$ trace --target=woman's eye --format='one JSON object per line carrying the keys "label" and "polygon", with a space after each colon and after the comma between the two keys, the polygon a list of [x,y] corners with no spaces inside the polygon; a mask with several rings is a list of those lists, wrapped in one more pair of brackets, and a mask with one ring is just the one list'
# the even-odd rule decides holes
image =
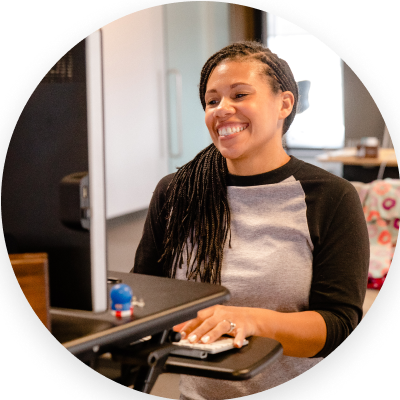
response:
{"label": "woman's eye", "polygon": [[209,100],[207,103],[207,105],[215,105],[217,102],[217,100]]}
{"label": "woman's eye", "polygon": [[235,98],[241,98],[246,96],[248,94],[241,93],[239,93],[235,95]]}

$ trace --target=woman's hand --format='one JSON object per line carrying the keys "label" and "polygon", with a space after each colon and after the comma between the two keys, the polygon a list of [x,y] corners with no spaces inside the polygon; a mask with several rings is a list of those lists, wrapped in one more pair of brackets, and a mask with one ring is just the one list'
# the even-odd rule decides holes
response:
{"label": "woman's hand", "polygon": [[[187,338],[192,343],[212,343],[224,334],[228,334],[234,337],[234,346],[239,348],[243,346],[243,341],[246,337],[251,336],[256,334],[256,324],[252,317],[251,309],[242,307],[236,307],[218,305],[199,311],[196,318],[178,325],[174,327],[174,330],[180,332],[183,338]],[[235,325],[233,331],[231,323]]]}
{"label": "woman's hand", "polygon": [[[183,338],[187,338],[193,343],[212,343],[225,333],[234,337],[234,346],[240,348],[243,344],[243,340],[249,336],[258,336],[267,337],[277,340],[283,345],[283,355],[295,357],[311,357],[317,354],[324,346],[326,339],[327,331],[324,319],[317,311],[306,311],[290,313],[284,313],[265,309],[216,305],[198,312],[197,318],[175,326],[174,330],[180,332]],[[235,328],[230,333],[231,323],[236,324]]]}

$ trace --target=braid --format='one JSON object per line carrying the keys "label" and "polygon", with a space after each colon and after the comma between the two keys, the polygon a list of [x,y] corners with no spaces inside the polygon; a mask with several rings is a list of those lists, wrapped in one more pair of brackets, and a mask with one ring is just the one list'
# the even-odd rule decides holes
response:
{"label": "braid", "polygon": [[175,279],[177,266],[181,267],[184,260],[182,254],[186,254],[187,272],[187,279],[195,280],[199,277],[202,282],[220,283],[223,254],[223,249],[230,230],[230,215],[227,198],[227,191],[225,178],[227,173],[226,161],[213,144],[202,151],[191,161],[179,169],[167,189],[167,199],[164,207],[167,214],[167,226],[164,238],[164,252],[161,258],[163,262],[167,276]]}
{"label": "braid", "polygon": [[[164,251],[160,259],[163,264],[166,275],[172,278],[176,277],[177,267],[181,268],[183,263],[187,263],[187,279],[220,284],[224,247],[229,235],[229,247],[231,247],[230,218],[230,211],[227,196],[227,187],[226,183],[227,167],[226,160],[212,143],[197,155],[192,161],[179,168],[168,187],[166,201],[162,213],[165,212],[167,223],[164,239]],[[226,59],[246,61],[255,61],[265,65],[264,72],[268,78],[274,93],[281,91],[291,91],[295,99],[294,107],[290,115],[284,120],[283,133],[287,131],[295,116],[298,98],[298,89],[292,73],[286,62],[259,43],[255,42],[238,42],[224,48],[209,58],[202,70],[199,88],[201,102],[204,110],[206,106],[204,99],[208,80],[214,68],[221,62]]]}

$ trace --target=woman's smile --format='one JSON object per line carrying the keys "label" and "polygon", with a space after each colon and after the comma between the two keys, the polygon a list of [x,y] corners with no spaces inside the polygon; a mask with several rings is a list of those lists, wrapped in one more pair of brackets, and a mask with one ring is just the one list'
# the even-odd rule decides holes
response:
{"label": "woman's smile", "polygon": [[232,134],[240,132],[244,130],[248,127],[248,124],[232,123],[228,124],[219,124],[217,127],[217,131],[219,135],[220,136],[227,137],[232,135]]}
{"label": "woman's smile", "polygon": [[274,93],[267,77],[261,74],[259,64],[252,62],[241,62],[229,60],[216,66],[208,81],[205,96],[205,121],[214,144],[227,160],[228,168],[231,173],[247,173],[243,170],[244,165],[248,173],[252,173],[254,169],[261,169],[263,173],[266,168],[275,168],[288,160],[287,154],[283,152],[281,143],[283,122],[292,109],[292,101],[287,101],[283,92]]}

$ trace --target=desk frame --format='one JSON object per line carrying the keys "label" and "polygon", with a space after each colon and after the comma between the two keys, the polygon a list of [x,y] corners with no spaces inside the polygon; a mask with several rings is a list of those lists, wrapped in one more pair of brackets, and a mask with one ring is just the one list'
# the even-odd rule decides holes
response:
{"label": "desk frame", "polygon": [[[105,329],[75,337],[71,340],[63,341],[60,334],[57,339],[74,355],[93,367],[98,356],[105,353],[111,353],[114,359],[121,363],[121,376],[118,382],[128,386],[133,384],[135,389],[146,393],[150,392],[159,374],[163,372],[188,373],[192,375],[205,376],[221,379],[241,380],[250,378],[275,361],[283,353],[282,346],[277,341],[266,338],[256,338],[245,348],[228,352],[208,361],[204,365],[204,360],[186,359],[168,356],[174,345],[170,342],[178,339],[172,334],[171,327],[194,317],[199,310],[228,300],[230,296],[229,291],[222,286],[174,280],[144,275],[110,272],[110,275],[115,276],[131,286],[135,294],[145,288],[146,295],[145,302],[148,306],[146,310],[134,310],[134,317],[118,320],[108,311],[96,314],[83,311],[51,309],[52,322],[58,322],[59,333],[73,324],[79,328],[83,324],[105,324]],[[156,288],[165,287],[165,291],[174,293],[174,297],[169,299],[169,304],[163,304],[165,298],[157,298]],[[139,340],[150,335],[152,339],[143,343]],[[171,287],[177,289],[171,292]],[[248,358],[242,358],[246,353]]]}

